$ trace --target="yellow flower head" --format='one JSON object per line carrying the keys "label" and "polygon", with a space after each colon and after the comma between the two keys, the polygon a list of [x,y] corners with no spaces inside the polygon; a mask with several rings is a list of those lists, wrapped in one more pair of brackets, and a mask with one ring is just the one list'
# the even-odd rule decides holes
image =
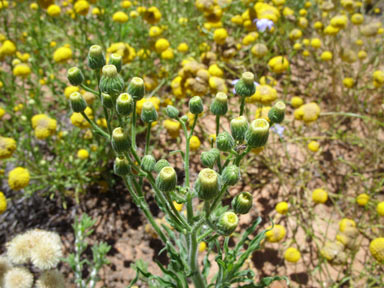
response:
{"label": "yellow flower head", "polygon": [[79,92],[80,90],[78,86],[67,86],[64,90],[64,94],[67,99],[69,99],[70,95],[74,92]]}
{"label": "yellow flower head", "polygon": [[82,160],[84,160],[88,158],[89,156],[89,152],[85,149],[80,149],[79,151],[78,149],[77,156],[78,158]]}
{"label": "yellow flower head", "polygon": [[356,203],[360,206],[366,206],[368,204],[370,197],[368,194],[364,193],[360,194],[356,197]]}
{"label": "yellow flower head", "polygon": [[302,37],[302,31],[299,29],[296,28],[292,30],[289,34],[289,39],[295,41],[293,40],[297,40]]}
{"label": "yellow flower head", "polygon": [[173,201],[173,204],[175,208],[178,212],[182,211],[183,207],[183,203],[178,203],[175,201]]}
{"label": "yellow flower head", "polygon": [[254,7],[257,15],[257,19],[268,19],[276,23],[280,16],[280,14],[279,10],[275,7],[266,3],[265,3],[260,2],[256,3]]}
{"label": "yellow flower head", "polygon": [[260,81],[260,84],[264,85],[268,85],[273,87],[277,85],[277,82],[275,78],[271,76],[262,76],[259,81]]}
{"label": "yellow flower head", "polygon": [[348,77],[343,79],[343,83],[344,87],[348,88],[352,88],[353,87],[355,82],[353,78]]}
{"label": "yellow flower head", "polygon": [[178,51],[182,53],[184,53],[188,52],[189,48],[187,43],[183,42],[184,43],[180,43],[177,48]]}
{"label": "yellow flower head", "polygon": [[325,203],[327,201],[328,197],[328,192],[323,189],[314,189],[312,193],[312,201],[317,204],[320,203]]}
{"label": "yellow flower head", "polygon": [[0,136],[0,159],[5,159],[10,158],[16,149],[16,141],[12,138],[4,137]]}
{"label": "yellow flower head", "polygon": [[126,23],[128,20],[128,16],[125,12],[121,11],[120,11],[113,13],[112,19],[114,22],[121,23]]}
{"label": "yellow flower head", "polygon": [[47,14],[52,17],[55,17],[60,15],[61,11],[61,10],[60,6],[53,4],[54,5],[50,5],[47,10]]}
{"label": "yellow flower head", "polygon": [[355,25],[359,25],[363,23],[364,19],[364,16],[363,15],[359,13],[354,13],[356,14],[353,14],[351,18],[351,22]]}
{"label": "yellow flower head", "polygon": [[49,7],[50,5],[54,4],[55,0],[38,0],[38,2],[41,8],[45,9]]}
{"label": "yellow flower head", "polygon": [[34,131],[36,138],[40,139],[42,140],[47,138],[55,133],[57,128],[57,122],[56,120],[49,117],[44,114],[38,114],[33,116],[31,120]]}
{"label": "yellow flower head", "polygon": [[321,57],[320,55],[321,60],[325,61],[329,61],[332,60],[333,56],[332,52],[328,51],[324,51],[321,55]]}
{"label": "yellow flower head", "polygon": [[168,40],[164,38],[161,38],[157,40],[155,44],[155,48],[157,53],[160,53],[168,49],[170,45],[170,44]]}
{"label": "yellow flower head", "polygon": [[[55,50],[54,54],[53,55],[53,60],[58,63],[62,63],[66,62],[72,58],[72,50],[68,47],[64,46]],[[77,3],[79,3],[78,1]]]}
{"label": "yellow flower head", "polygon": [[291,98],[291,102],[290,102],[292,106],[292,107],[297,108],[303,105],[304,102],[303,99],[297,96],[295,96]]}
{"label": "yellow flower head", "polygon": [[84,0],[80,0],[76,2],[74,6],[74,9],[76,13],[81,15],[86,16],[89,10],[90,6],[88,2],[89,1]]}
{"label": "yellow flower head", "polygon": [[201,145],[200,139],[197,136],[193,135],[190,139],[190,149],[193,151],[195,151],[199,149]]}
{"label": "yellow flower head", "polygon": [[198,251],[201,253],[205,251],[207,246],[206,242],[203,241],[199,243]]}
{"label": "yellow flower head", "polygon": [[125,64],[130,62],[136,57],[136,53],[135,49],[128,44],[127,43],[119,42],[118,43],[114,43],[108,48],[107,49],[108,54],[107,57],[110,54],[116,53],[122,57],[122,62]]}
{"label": "yellow flower head", "polygon": [[322,43],[321,44],[321,40],[317,38],[313,38],[310,43],[311,46],[315,49],[316,49],[320,48]]}
{"label": "yellow flower head", "polygon": [[351,227],[356,227],[356,222],[351,219],[347,218],[343,218],[343,219],[339,221],[339,231],[342,232],[346,231]]}
{"label": "yellow flower head", "polygon": [[289,63],[286,57],[280,56],[276,56],[269,60],[268,65],[272,71],[278,74],[285,72],[289,67]]}
{"label": "yellow flower head", "polygon": [[224,71],[216,64],[213,64],[209,66],[208,71],[210,75],[211,76],[222,77],[224,75]]}
{"label": "yellow flower head", "polygon": [[214,31],[214,33],[213,38],[216,43],[220,45],[225,43],[228,36],[227,30],[224,28],[219,28]]}
{"label": "yellow flower head", "polygon": [[308,103],[301,106],[294,111],[294,115],[296,120],[301,120],[308,124],[313,122],[317,120],[320,114],[320,108],[317,104],[312,102],[313,103]]}
{"label": "yellow flower head", "polygon": [[5,40],[0,48],[0,55],[10,56],[16,53],[16,48],[15,44],[11,41],[9,40]]}
{"label": "yellow flower head", "polygon": [[369,248],[370,251],[372,255],[379,263],[383,264],[384,262],[384,237],[380,237],[382,238],[377,238],[371,241]]}
{"label": "yellow flower head", "polygon": [[318,151],[320,147],[320,143],[316,141],[312,141],[308,143],[308,149],[313,152],[317,152]]}
{"label": "yellow flower head", "polygon": [[272,243],[279,242],[285,237],[286,233],[286,229],[282,226],[277,224],[278,225],[274,225],[273,228],[270,225],[267,229],[269,230],[270,228],[271,230],[266,232],[265,234],[266,238],[267,241]]}
{"label": "yellow flower head", "polygon": [[267,120],[269,123],[270,121],[270,120],[268,116],[268,114],[271,108],[271,106],[264,106],[262,107],[257,109],[255,115],[255,119],[259,119],[261,118]]}
{"label": "yellow flower head", "polygon": [[256,87],[256,89],[255,94],[250,97],[254,97],[257,102],[260,102],[266,105],[268,105],[269,104],[277,99],[277,93],[276,89],[268,85],[260,85]]}
{"label": "yellow flower head", "polygon": [[376,210],[377,212],[380,216],[384,216],[384,201],[380,202],[377,204]]}
{"label": "yellow flower head", "polygon": [[8,179],[8,183],[9,187],[13,190],[20,190],[26,187],[29,183],[30,179],[30,175],[28,170],[24,168],[20,167],[15,168],[9,172]]}
{"label": "yellow flower head", "polygon": [[171,48],[169,48],[167,49],[161,53],[161,58],[167,60],[173,59],[174,57],[173,49]]}
{"label": "yellow flower head", "polygon": [[152,37],[156,37],[160,35],[161,35],[162,31],[162,29],[160,27],[156,26],[151,26],[149,30],[149,36]]}
{"label": "yellow flower head", "polygon": [[[70,118],[71,122],[73,125],[82,129],[85,129],[90,127],[90,125],[86,120],[81,114],[82,113],[73,113]],[[90,119],[93,119],[93,112],[92,110],[88,105],[84,112]]]}
{"label": "yellow flower head", "polygon": [[6,211],[7,207],[7,200],[4,194],[2,193],[4,192],[0,192],[0,214],[2,214]]}
{"label": "yellow flower head", "polygon": [[340,258],[344,258],[343,252],[344,248],[344,245],[340,242],[339,241],[331,242],[327,241],[324,246],[321,250],[320,252],[321,256],[328,260],[328,261],[332,261],[336,260]]}
{"label": "yellow flower head", "polygon": [[267,55],[268,51],[268,49],[266,45],[262,43],[256,43],[251,49],[251,54],[258,58],[261,58]]}
{"label": "yellow flower head", "polygon": [[243,37],[242,44],[246,46],[251,44],[255,42],[258,38],[259,34],[256,32],[252,32],[248,33],[244,38]]}
{"label": "yellow flower head", "polygon": [[348,19],[346,15],[337,15],[332,18],[330,22],[331,26],[336,27],[334,28],[342,29],[346,27],[348,23]]}
{"label": "yellow flower head", "polygon": [[141,14],[142,14],[143,19],[150,24],[154,24],[160,21],[162,15],[158,8],[154,6],[151,7],[147,9],[142,13],[138,12]]}
{"label": "yellow flower head", "polygon": [[277,204],[275,208],[276,212],[283,215],[287,214],[289,207],[288,203],[284,201],[282,201]]}
{"label": "yellow flower head", "polygon": [[163,125],[164,127],[172,138],[176,138],[179,136],[180,128],[181,130],[181,125],[178,121],[170,119],[166,119],[165,121],[164,119]]}
{"label": "yellow flower head", "polygon": [[30,68],[27,64],[21,63],[19,64],[17,64],[13,69],[13,74],[18,77],[22,77],[24,78],[28,77],[31,73],[31,69]]}
{"label": "yellow flower head", "polygon": [[285,252],[284,255],[284,259],[288,262],[295,263],[299,261],[301,257],[301,254],[299,250],[293,247],[289,247]]}

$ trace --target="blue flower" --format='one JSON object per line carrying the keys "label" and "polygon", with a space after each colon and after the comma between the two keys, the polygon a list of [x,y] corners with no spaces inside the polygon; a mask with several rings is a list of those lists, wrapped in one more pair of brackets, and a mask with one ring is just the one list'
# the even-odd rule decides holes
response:
{"label": "blue flower", "polygon": [[286,128],[278,124],[274,124],[270,129],[271,130],[277,134],[280,138],[284,138],[283,132],[284,132],[285,129]]}
{"label": "blue flower", "polygon": [[[240,79],[234,79],[236,80],[232,80],[232,85],[235,86],[236,84]],[[260,85],[259,83],[255,82],[254,83],[254,84],[256,87]],[[233,94],[236,94],[235,88],[233,88]]]}
{"label": "blue flower", "polygon": [[256,26],[259,31],[261,32],[265,32],[267,28],[270,30],[273,28],[274,24],[274,22],[268,19],[255,19],[254,22],[256,22]]}

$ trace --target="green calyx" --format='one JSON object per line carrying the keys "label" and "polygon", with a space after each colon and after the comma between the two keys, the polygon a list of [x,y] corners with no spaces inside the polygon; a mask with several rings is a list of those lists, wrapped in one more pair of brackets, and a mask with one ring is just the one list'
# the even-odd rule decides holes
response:
{"label": "green calyx", "polygon": [[121,94],[120,94],[116,101],[116,110],[118,114],[123,116],[127,116],[133,112],[134,101],[131,95],[127,93],[123,93]]}
{"label": "green calyx", "polygon": [[81,85],[84,80],[84,76],[81,70],[77,67],[71,67],[67,72],[67,77],[71,85],[77,86]]}
{"label": "green calyx", "polygon": [[228,132],[225,131],[220,133],[219,134],[216,138],[216,144],[217,148],[221,151],[229,151],[235,146],[235,142],[233,138]]}
{"label": "green calyx", "polygon": [[138,77],[133,77],[128,86],[127,92],[133,97],[135,101],[141,100],[144,96],[145,92],[145,88],[143,79]]}
{"label": "green calyx", "polygon": [[223,171],[221,177],[222,175],[222,180],[224,185],[225,184],[229,186],[233,186],[234,185],[239,181],[240,177],[240,168],[235,165],[228,165]]}
{"label": "green calyx", "polygon": [[242,97],[248,97],[252,96],[255,92],[256,88],[255,89],[254,78],[254,74],[250,72],[244,72],[242,75],[241,79],[235,84],[235,90],[236,94]]}
{"label": "green calyx", "polygon": [[197,115],[203,112],[204,108],[202,100],[199,96],[195,96],[191,98],[189,102],[189,109],[191,113]]}
{"label": "green calyx", "polygon": [[203,200],[210,200],[212,199],[218,194],[219,190],[219,178],[217,173],[213,170],[209,168],[206,168],[199,172],[198,178],[195,183],[195,189],[197,193],[199,198]]}
{"label": "green calyx", "polygon": [[177,179],[176,171],[171,167],[169,166],[167,167],[162,168],[156,179],[156,185],[159,190],[163,192],[170,192],[176,189]]}
{"label": "green calyx", "polygon": [[273,123],[280,123],[284,120],[285,114],[286,105],[281,101],[279,101],[270,109],[268,113],[268,117],[273,125]]}
{"label": "green calyx", "polygon": [[261,147],[265,145],[268,139],[269,133],[269,126],[270,128],[268,121],[264,119],[255,119],[249,126],[246,132],[245,137],[248,147],[249,145],[252,149],[253,148]]}
{"label": "green calyx", "polygon": [[114,172],[116,175],[123,176],[128,175],[131,171],[128,160],[124,157],[118,157],[115,159],[114,166]]}
{"label": "green calyx", "polygon": [[152,102],[148,101],[146,101],[143,105],[141,113],[141,117],[142,121],[146,123],[150,123],[158,120],[158,114]]}
{"label": "green calyx", "polygon": [[79,113],[84,112],[87,106],[87,104],[82,95],[78,92],[73,92],[70,96],[70,101],[71,107],[73,111]]}
{"label": "green calyx", "polygon": [[240,214],[247,214],[250,210],[252,207],[253,203],[253,199],[252,194],[251,194],[247,192],[243,192],[239,194],[233,199],[231,204],[233,209],[235,213]]}
{"label": "green calyx", "polygon": [[247,132],[248,126],[248,122],[246,118],[247,117],[241,116],[238,117],[231,120],[230,125],[231,133],[233,137],[236,141],[243,142],[245,135],[246,130]]}
{"label": "green calyx", "polygon": [[228,212],[224,212],[220,217],[217,223],[217,227],[220,234],[228,236],[230,235],[234,232],[238,225],[238,217],[235,213],[231,211],[226,211]]}
{"label": "green calyx", "polygon": [[221,116],[226,114],[228,110],[228,98],[226,94],[222,92],[218,92],[210,107],[210,111],[215,115],[217,116]]}
{"label": "green calyx", "polygon": [[104,66],[106,62],[104,54],[100,45],[94,45],[90,47],[88,55],[88,65],[92,70],[100,69]]}
{"label": "green calyx", "polygon": [[114,100],[123,90],[124,88],[124,82],[123,78],[119,75],[115,66],[113,65],[105,65],[102,70],[103,74],[100,81],[100,90],[104,93],[110,94]]}
{"label": "green calyx", "polygon": [[111,139],[112,146],[116,153],[120,154],[121,153],[127,152],[130,148],[131,145],[130,140],[126,132],[120,127],[118,127],[114,129],[112,133],[112,141]]}

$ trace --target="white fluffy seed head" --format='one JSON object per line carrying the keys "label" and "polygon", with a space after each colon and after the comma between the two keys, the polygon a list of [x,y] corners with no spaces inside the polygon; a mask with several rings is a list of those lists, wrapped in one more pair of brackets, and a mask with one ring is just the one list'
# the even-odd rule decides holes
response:
{"label": "white fluffy seed head", "polygon": [[43,272],[39,278],[36,283],[36,288],[65,288],[65,280],[63,274],[56,270],[49,270],[51,271],[47,271]]}
{"label": "white fluffy seed head", "polygon": [[33,248],[31,252],[31,261],[34,266],[41,270],[48,270],[56,267],[60,261],[60,259],[63,255],[61,243],[58,243],[50,237],[45,237],[40,240]]}
{"label": "white fluffy seed head", "polygon": [[12,268],[5,274],[4,281],[4,288],[31,288],[33,284],[33,276],[27,269],[19,267],[14,267],[16,268]]}
{"label": "white fluffy seed head", "polygon": [[3,287],[4,283],[4,277],[7,272],[11,269],[11,266],[7,258],[2,256],[0,256],[0,287]]}
{"label": "white fluffy seed head", "polygon": [[21,235],[18,235],[12,239],[8,244],[7,242],[7,254],[9,261],[13,264],[19,265],[21,264],[25,264],[29,261],[31,249],[33,244],[31,240],[30,234],[26,233]]}

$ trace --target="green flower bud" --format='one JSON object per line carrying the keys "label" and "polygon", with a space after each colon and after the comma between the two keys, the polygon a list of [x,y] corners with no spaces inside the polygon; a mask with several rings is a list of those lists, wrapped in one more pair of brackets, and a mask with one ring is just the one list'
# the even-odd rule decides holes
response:
{"label": "green flower bud", "polygon": [[269,110],[268,115],[269,120],[270,118],[271,123],[281,123],[284,119],[286,106],[283,101],[279,101]]}
{"label": "green flower bud", "polygon": [[138,77],[133,77],[128,87],[128,92],[136,101],[141,100],[144,96],[145,92],[145,88],[143,79]]}
{"label": "green flower bud", "polygon": [[158,115],[156,110],[152,102],[148,101],[144,102],[144,103],[142,107],[141,116],[142,121],[146,123],[150,123],[155,121],[158,119]]}
{"label": "green flower bud", "polygon": [[213,114],[217,116],[221,116],[226,114],[228,109],[228,98],[226,94],[222,92],[218,92],[216,95],[216,96],[212,103],[211,102],[210,110]]}
{"label": "green flower bud", "polygon": [[268,139],[269,133],[269,124],[267,120],[263,119],[255,119],[248,128],[246,132],[245,138],[248,145],[253,148],[261,147],[265,145]]}
{"label": "green flower bud", "polygon": [[114,53],[110,55],[108,64],[113,65],[116,67],[118,73],[120,73],[122,66],[122,56],[118,54]]}
{"label": "green flower bud", "polygon": [[166,108],[166,112],[167,116],[173,119],[177,119],[177,118],[179,114],[179,110],[175,107],[171,105],[168,105]]}
{"label": "green flower bud", "polygon": [[231,133],[233,137],[236,141],[242,142],[244,140],[245,134],[248,128],[248,123],[246,117],[242,116],[239,116],[239,117],[232,119],[230,123]]}
{"label": "green flower bud", "polygon": [[187,115],[183,115],[181,118],[181,120],[183,123],[187,123],[188,121],[188,116]]}
{"label": "green flower bud", "polygon": [[82,112],[86,109],[87,105],[87,104],[82,95],[78,92],[73,92],[70,96],[70,104],[73,111],[78,113]]}
{"label": "green flower bud", "polygon": [[220,152],[218,149],[214,148],[210,150],[205,152],[202,152],[201,156],[201,160],[202,164],[206,167],[213,168],[214,165],[217,161],[219,157],[220,153]]}
{"label": "green flower bud", "polygon": [[204,109],[203,103],[201,98],[199,96],[195,96],[191,98],[189,102],[189,109],[191,113],[196,115],[202,113]]}
{"label": "green flower bud", "polygon": [[243,192],[239,194],[233,199],[231,204],[233,209],[235,213],[240,214],[247,214],[250,210],[252,207],[253,203],[253,199],[252,194],[251,194],[247,192]]}
{"label": "green flower bud", "polygon": [[240,178],[240,168],[235,165],[228,165],[223,171],[221,176],[222,176],[223,185],[224,184],[231,186],[235,185],[239,180]]}
{"label": "green flower bud", "polygon": [[106,62],[104,54],[102,48],[98,45],[94,45],[90,47],[88,55],[88,64],[90,68],[94,70],[99,69],[100,69],[104,66]]}
{"label": "green flower bud", "polygon": [[116,153],[122,153],[128,151],[131,145],[129,137],[125,131],[120,127],[118,127],[114,129],[112,133],[112,141],[111,141],[113,149],[114,149]]}
{"label": "green flower bud", "polygon": [[81,85],[84,80],[84,76],[82,72],[79,68],[75,67],[71,67],[67,72],[67,77],[71,85],[77,86]]}
{"label": "green flower bud", "polygon": [[156,179],[156,185],[160,191],[165,192],[170,192],[174,190],[175,190],[177,182],[177,176],[175,170],[171,167],[170,166],[162,168]]}
{"label": "green flower bud", "polygon": [[234,212],[230,211],[226,211],[228,212],[224,212],[220,217],[217,224],[218,231],[223,235],[229,236],[230,235],[234,232],[238,225],[238,219],[237,215]]}
{"label": "green flower bud", "polygon": [[217,137],[216,138],[216,144],[217,148],[221,151],[229,151],[235,146],[235,142],[233,138],[228,132],[224,131],[224,132],[219,133]]}
{"label": "green flower bud", "polygon": [[114,164],[114,172],[116,175],[123,176],[127,175],[131,172],[130,168],[129,163],[126,157],[122,156],[124,157],[116,157]]}
{"label": "green flower bud", "polygon": [[141,162],[141,166],[142,170],[146,171],[147,172],[152,172],[154,170],[156,163],[156,162],[155,158],[151,155],[146,155],[142,158]]}
{"label": "green flower bud", "polygon": [[212,199],[218,194],[219,190],[219,178],[217,173],[213,170],[209,168],[203,168],[205,169],[201,170],[195,183],[195,190],[198,194],[198,197],[203,200],[210,200]]}
{"label": "green flower bud", "polygon": [[156,163],[154,168],[155,172],[159,173],[164,167],[169,167],[170,165],[168,161],[164,159],[161,159]]}
{"label": "green flower bud", "polygon": [[106,93],[101,93],[101,100],[104,107],[109,108],[109,109],[113,107],[114,103],[113,105],[113,100],[111,96],[112,95],[110,95]]}
{"label": "green flower bud", "polygon": [[129,115],[133,111],[134,101],[131,95],[127,93],[121,93],[117,99],[116,104],[116,110],[118,114],[125,116]]}
{"label": "green flower bud", "polygon": [[255,93],[254,74],[250,72],[244,72],[242,75],[241,79],[235,84],[235,93],[242,97],[249,97],[253,95]]}
{"label": "green flower bud", "polygon": [[100,90],[103,92],[111,95],[113,99],[116,99],[117,95],[118,95],[123,91],[124,87],[124,82],[123,78],[119,75],[115,66],[113,65],[105,65],[102,70],[102,74],[103,74],[100,81]]}

